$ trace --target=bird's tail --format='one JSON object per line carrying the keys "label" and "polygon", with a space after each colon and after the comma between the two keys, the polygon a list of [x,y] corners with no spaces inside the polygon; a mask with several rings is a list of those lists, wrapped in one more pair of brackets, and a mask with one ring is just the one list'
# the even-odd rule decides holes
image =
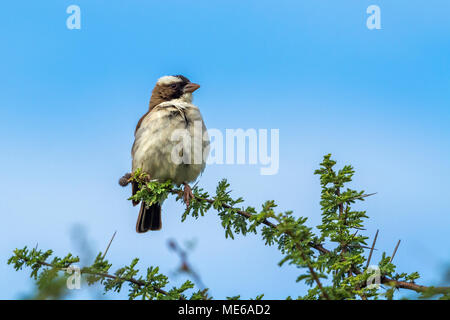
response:
{"label": "bird's tail", "polygon": [[139,233],[144,233],[150,230],[159,230],[162,228],[161,213],[161,204],[154,204],[147,208],[144,202],[142,202],[136,226],[136,231]]}

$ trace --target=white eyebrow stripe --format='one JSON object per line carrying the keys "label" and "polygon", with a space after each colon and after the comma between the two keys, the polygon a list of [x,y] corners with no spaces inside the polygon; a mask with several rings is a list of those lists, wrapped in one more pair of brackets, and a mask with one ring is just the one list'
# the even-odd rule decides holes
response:
{"label": "white eyebrow stripe", "polygon": [[162,76],[164,77],[159,78],[157,82],[157,84],[164,85],[168,85],[173,83],[182,82],[182,79],[179,78],[174,76]]}

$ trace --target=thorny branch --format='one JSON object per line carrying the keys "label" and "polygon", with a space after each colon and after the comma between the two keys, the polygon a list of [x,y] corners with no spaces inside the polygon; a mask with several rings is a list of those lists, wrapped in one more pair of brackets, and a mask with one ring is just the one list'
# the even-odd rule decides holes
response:
{"label": "thorny branch", "polygon": [[[133,277],[128,278],[124,278],[113,275],[106,273],[102,273],[94,272],[87,270],[84,267],[81,271],[82,274],[86,274],[106,278],[123,281],[132,283],[142,287],[146,286],[148,284],[144,281],[142,281],[132,278]],[[46,262],[44,261],[37,261],[38,264],[55,269],[57,269],[63,271],[67,270],[68,267],[62,268]],[[155,287],[152,289],[159,293],[167,296],[170,294],[166,291],[162,289]],[[22,258],[23,261],[28,262],[29,260],[23,257]],[[179,300],[183,300],[182,296]]]}
{"label": "thorny branch", "polygon": [[[424,292],[432,288],[430,287],[421,285],[411,282],[400,281],[383,276],[381,279],[381,284],[387,284],[394,287],[399,289],[403,289],[412,290],[416,292]],[[254,215],[244,210],[231,207],[230,205],[223,203],[225,204],[221,204],[224,209],[233,209],[237,213],[245,218],[250,219]],[[323,244],[319,243],[312,243],[312,242],[308,245],[319,252],[319,254],[329,254],[330,250],[326,249]],[[327,295],[322,286],[318,278],[316,273],[310,269],[310,271],[318,286],[322,291],[325,298],[327,298]],[[450,292],[450,287],[433,287],[432,289],[437,293],[446,293]],[[261,223],[272,228],[277,229],[278,225],[272,222],[265,218]],[[215,203],[214,199],[198,197],[197,194],[193,196],[199,201],[205,201],[211,204]],[[179,195],[183,190],[176,188],[172,188],[169,192],[175,195]],[[361,270],[357,269],[354,266],[351,270],[354,274],[358,275],[362,273]],[[355,199],[368,197],[377,193],[373,193],[369,194],[365,194],[354,198]],[[292,238],[292,234],[285,232],[285,233]],[[344,256],[342,259],[345,260]]]}

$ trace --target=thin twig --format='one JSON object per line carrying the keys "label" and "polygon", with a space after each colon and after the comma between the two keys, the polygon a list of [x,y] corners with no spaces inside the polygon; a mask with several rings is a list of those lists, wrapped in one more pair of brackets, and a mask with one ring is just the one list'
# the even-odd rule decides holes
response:
{"label": "thin twig", "polygon": [[106,255],[114,238],[117,232],[118,231],[115,231],[110,241],[109,242],[109,243],[102,257],[102,260]]}
{"label": "thin twig", "polygon": [[[324,289],[317,274],[311,264],[309,260],[307,260],[306,256],[302,249],[298,243],[299,242],[295,242],[295,245],[301,256],[301,257],[305,262],[314,280],[322,293],[323,297],[327,300],[331,300],[328,294]],[[284,232],[292,238],[295,239],[294,235],[288,230]]]}
{"label": "thin twig", "polygon": [[400,244],[401,240],[399,240],[395,248],[391,258],[390,260],[390,264],[393,260],[395,255]]}
{"label": "thin twig", "polygon": [[379,232],[379,230],[377,229],[374,239],[372,246],[370,250],[369,256],[367,261],[366,268],[367,269],[370,263],[372,256],[373,252],[377,239]]}
{"label": "thin twig", "polygon": [[376,192],[368,194],[364,194],[360,196],[358,196],[351,198],[351,200],[356,199],[360,199],[375,195],[378,193]]}
{"label": "thin twig", "polygon": [[297,243],[296,242],[297,251],[298,249],[303,259],[307,264],[308,268],[314,280],[322,293],[323,297],[327,300],[330,300],[330,298],[328,294],[324,289],[319,279],[319,278],[314,269],[311,265],[310,261],[306,259],[306,257],[304,253],[299,247]]}

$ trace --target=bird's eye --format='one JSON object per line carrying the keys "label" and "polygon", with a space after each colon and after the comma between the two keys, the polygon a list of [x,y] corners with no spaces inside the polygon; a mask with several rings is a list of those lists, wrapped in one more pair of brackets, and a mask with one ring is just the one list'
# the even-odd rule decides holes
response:
{"label": "bird's eye", "polygon": [[172,83],[171,88],[176,88],[177,86],[177,84],[173,84]]}

